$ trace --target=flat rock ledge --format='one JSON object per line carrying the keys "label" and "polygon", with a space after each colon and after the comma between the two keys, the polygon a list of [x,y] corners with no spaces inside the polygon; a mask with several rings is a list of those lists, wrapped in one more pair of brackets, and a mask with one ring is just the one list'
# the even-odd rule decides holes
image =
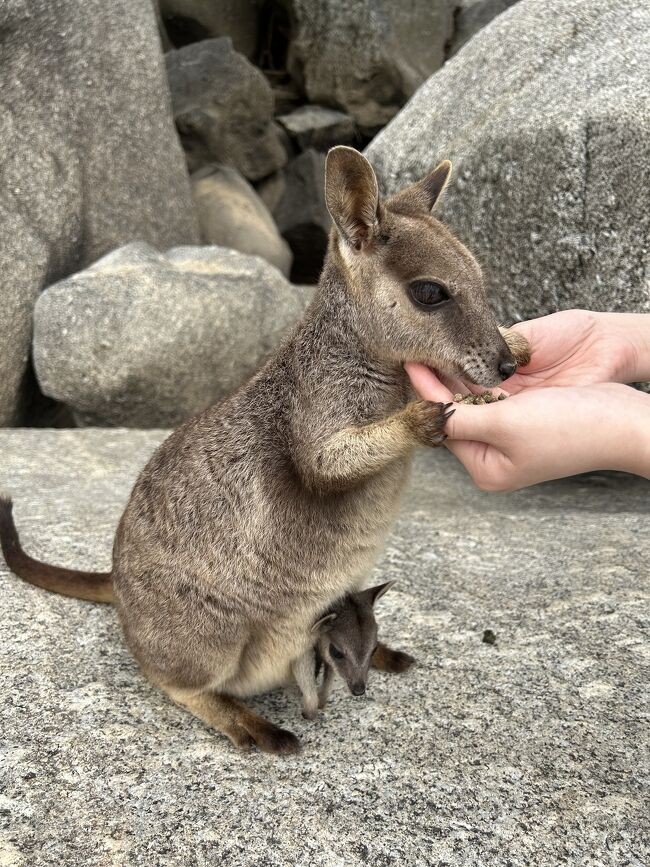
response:
{"label": "flat rock ledge", "polygon": [[[421,452],[416,461],[413,484],[375,577],[400,582],[379,606],[382,637],[418,656],[418,667],[402,677],[373,673],[366,698],[355,699],[336,688],[327,715],[313,725],[302,720],[295,691],[278,691],[253,703],[271,718],[300,734],[304,753],[281,761],[259,754],[239,755],[226,741],[176,707],[143,680],[123,645],[114,609],[54,596],[21,583],[0,563],[3,605],[1,659],[2,762],[0,864],[5,865],[262,865],[266,867],[367,865],[639,865],[648,863],[647,753],[648,599],[650,483],[622,475],[596,474],[504,496],[478,493],[448,453]],[[25,547],[38,557],[84,568],[108,568],[113,530],[138,470],[165,433],[90,429],[69,431],[0,430],[0,490],[12,493]],[[485,629],[494,632],[494,644],[484,640]]]}

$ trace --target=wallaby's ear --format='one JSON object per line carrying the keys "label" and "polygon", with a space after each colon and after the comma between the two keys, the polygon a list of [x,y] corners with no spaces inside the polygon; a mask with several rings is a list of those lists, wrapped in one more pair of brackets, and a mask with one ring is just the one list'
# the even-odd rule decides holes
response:
{"label": "wallaby's ear", "polygon": [[314,623],[311,629],[312,633],[319,633],[327,625],[333,622],[337,617],[337,613],[329,613],[318,620]]}
{"label": "wallaby's ear", "polygon": [[372,237],[378,222],[377,214],[379,199],[378,183],[373,168],[363,155],[354,149],[346,146],[336,146],[327,153],[325,175],[325,197],[327,206],[333,220],[344,239],[356,250],[361,250]]}
{"label": "wallaby's ear", "polygon": [[444,160],[426,177],[418,183],[421,188],[424,196],[427,210],[432,210],[445,188],[450,178],[452,169],[452,163],[448,160]]}
{"label": "wallaby's ear", "polygon": [[432,210],[445,188],[451,175],[452,165],[449,160],[444,160],[426,177],[395,194],[390,201],[394,203],[403,203],[409,207],[428,212]]}
{"label": "wallaby's ear", "polygon": [[396,582],[395,580],[389,581],[371,588],[366,589],[364,592],[367,596],[371,605],[374,605],[378,600],[380,598],[393,587]]}

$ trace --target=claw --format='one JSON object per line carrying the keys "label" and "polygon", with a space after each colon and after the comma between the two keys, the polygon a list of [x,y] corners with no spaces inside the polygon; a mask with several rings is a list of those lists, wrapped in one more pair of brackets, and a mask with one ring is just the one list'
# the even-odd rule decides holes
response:
{"label": "claw", "polygon": [[443,412],[449,409],[453,404],[453,402],[449,402],[444,404],[443,404],[442,408]]}
{"label": "claw", "polygon": [[443,423],[447,423],[445,422],[454,414],[456,410],[452,408],[452,410],[444,414],[443,413],[442,419]]}

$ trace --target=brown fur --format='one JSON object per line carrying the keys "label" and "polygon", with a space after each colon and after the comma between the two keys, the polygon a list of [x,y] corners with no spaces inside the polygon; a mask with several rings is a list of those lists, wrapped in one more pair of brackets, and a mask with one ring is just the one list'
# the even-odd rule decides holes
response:
{"label": "brown fur", "polygon": [[6,563],[12,571],[30,583],[42,588],[65,595],[86,600],[102,602],[110,602],[114,601],[111,573],[95,573],[55,567],[33,558],[23,550],[13,518],[13,505],[10,499],[0,496],[0,544]]}
{"label": "brown fur", "polygon": [[[426,180],[380,203],[373,171],[365,159],[350,148],[335,148],[327,158],[327,198],[336,225],[316,296],[304,319],[272,360],[237,392],[184,424],[159,447],[137,480],[114,539],[112,581],[126,641],[145,673],[174,699],[245,749],[253,740],[261,749],[282,753],[298,749],[298,739],[254,715],[236,700],[289,681],[292,665],[314,643],[310,630],[318,614],[349,592],[361,589],[394,519],[415,445],[441,443],[446,408],[439,404],[409,403],[412,397],[402,362],[419,361],[488,386],[500,382],[499,363],[512,357],[489,310],[480,269],[471,254],[429,212],[450,171],[443,163]],[[9,547],[10,564],[21,577],[62,592],[87,586],[86,598],[95,598],[97,580],[58,569],[43,581],[42,567]],[[446,284],[453,299],[439,313],[422,312],[408,299],[406,287],[415,278],[435,279]],[[373,662],[386,670],[399,670],[402,658],[380,645]],[[0,528],[8,540],[12,529],[5,523]]]}
{"label": "brown fur", "polygon": [[[316,718],[318,709],[325,707],[335,671],[344,680],[352,694],[359,695],[365,693],[369,669],[380,647],[377,641],[377,625],[374,613],[374,604],[394,585],[393,580],[357,593],[348,594],[332,606],[311,628],[316,638],[315,645],[293,664],[292,668],[295,679],[302,693],[304,718],[312,720]],[[414,658],[402,653],[403,672],[414,663]],[[316,682],[317,670],[321,664],[324,668],[323,681],[319,689]],[[338,656],[333,655],[333,647],[337,650]]]}

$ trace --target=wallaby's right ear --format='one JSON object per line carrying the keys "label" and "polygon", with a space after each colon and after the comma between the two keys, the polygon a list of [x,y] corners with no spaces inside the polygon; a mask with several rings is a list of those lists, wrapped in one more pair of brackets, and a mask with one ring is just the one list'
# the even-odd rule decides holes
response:
{"label": "wallaby's right ear", "polygon": [[394,586],[396,582],[395,580],[391,580],[379,585],[369,588],[364,591],[371,605],[374,605],[378,600],[380,598]]}
{"label": "wallaby's right ear", "polygon": [[325,175],[325,197],[328,210],[341,235],[356,251],[361,250],[371,240],[376,228],[378,220],[377,214],[379,199],[378,183],[373,168],[363,155],[354,149],[346,146],[336,146],[327,153]]}
{"label": "wallaby's right ear", "polygon": [[329,613],[318,620],[314,623],[311,629],[312,633],[316,634],[320,632],[325,626],[333,622],[337,617],[337,613]]}

